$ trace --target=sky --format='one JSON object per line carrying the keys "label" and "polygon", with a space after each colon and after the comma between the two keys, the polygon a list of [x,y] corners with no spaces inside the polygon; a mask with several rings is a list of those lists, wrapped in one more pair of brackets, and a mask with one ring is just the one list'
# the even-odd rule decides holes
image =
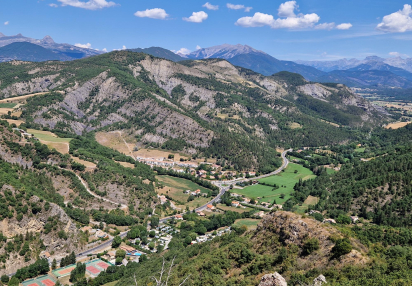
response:
{"label": "sky", "polygon": [[225,1],[209,0],[118,0],[1,0],[0,5],[0,32],[6,35],[14,35],[20,33],[28,37],[40,39],[49,34],[56,42],[74,44],[95,49],[111,51],[115,49],[158,46],[175,51],[187,52],[202,48],[224,44],[246,44],[283,60],[335,60],[343,58],[362,58],[372,55],[387,57],[395,56],[412,57],[412,4],[401,0],[304,0],[288,1],[266,0],[233,0]]}

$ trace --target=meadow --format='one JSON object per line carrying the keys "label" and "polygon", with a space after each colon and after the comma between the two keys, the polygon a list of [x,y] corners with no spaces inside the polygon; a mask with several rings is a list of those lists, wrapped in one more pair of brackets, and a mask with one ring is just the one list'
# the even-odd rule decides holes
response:
{"label": "meadow", "polygon": [[[298,164],[290,163],[286,169],[282,172],[280,174],[261,179],[258,181],[272,185],[276,184],[280,187],[274,191],[272,187],[259,184],[247,187],[243,189],[237,189],[236,193],[243,195],[247,197],[256,199],[260,196],[259,202],[268,202],[272,203],[275,199],[277,204],[282,204],[289,199],[295,185],[299,180],[299,179],[306,180],[316,177],[312,171]],[[283,198],[280,197],[283,195]]]}

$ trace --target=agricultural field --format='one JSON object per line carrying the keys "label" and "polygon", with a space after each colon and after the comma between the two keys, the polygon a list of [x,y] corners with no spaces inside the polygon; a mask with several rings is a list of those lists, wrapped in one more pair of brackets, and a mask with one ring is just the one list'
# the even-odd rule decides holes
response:
{"label": "agricultural field", "polygon": [[243,226],[243,225],[247,227],[249,229],[247,230],[252,230],[256,229],[258,224],[259,224],[260,220],[258,219],[239,219],[235,221],[234,226],[239,227]]}
{"label": "agricultural field", "polygon": [[300,179],[307,180],[315,177],[312,171],[298,164],[290,163],[283,173],[282,171],[280,174],[261,179],[259,181],[273,185],[274,183],[280,187],[274,191],[272,186],[259,185],[260,184],[247,187],[243,189],[237,189],[236,192],[247,197],[252,198],[256,198],[260,197],[259,202],[268,202],[272,203],[275,199],[277,204],[282,204],[289,199],[295,185]]}
{"label": "agricultural field", "polygon": [[314,205],[318,203],[320,198],[312,196],[308,196],[308,197],[304,202],[302,205],[297,207],[296,212],[300,214],[304,214],[307,209],[309,206],[310,205]]}
{"label": "agricultural field", "polygon": [[386,129],[398,129],[404,127],[408,124],[412,123],[411,121],[407,122],[399,122],[391,123],[385,126]]}
{"label": "agricultural field", "polygon": [[27,132],[34,135],[34,136],[40,140],[40,142],[46,145],[51,149],[55,149],[59,152],[63,154],[68,154],[69,152],[69,142],[73,139],[69,138],[59,138],[58,136],[51,132],[47,131],[42,131],[31,129],[27,129]]}
{"label": "agricultural field", "polygon": [[204,197],[196,197],[192,202],[187,202],[188,198],[189,198],[190,194],[185,194],[184,191],[189,190],[194,191],[200,189],[201,193],[210,193],[210,190],[190,181],[185,179],[163,175],[155,177],[159,180],[158,181],[165,187],[155,190],[160,194],[164,194],[169,196],[175,201],[185,203],[182,205],[176,205],[177,207],[184,208],[187,206],[192,209],[205,204],[210,200],[210,198]]}

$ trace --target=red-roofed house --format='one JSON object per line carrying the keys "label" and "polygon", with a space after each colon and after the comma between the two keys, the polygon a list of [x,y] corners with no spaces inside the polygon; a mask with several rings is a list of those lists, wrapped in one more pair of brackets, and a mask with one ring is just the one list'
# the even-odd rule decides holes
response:
{"label": "red-roofed house", "polygon": [[210,204],[207,205],[207,210],[208,210],[212,211],[216,209],[216,207]]}

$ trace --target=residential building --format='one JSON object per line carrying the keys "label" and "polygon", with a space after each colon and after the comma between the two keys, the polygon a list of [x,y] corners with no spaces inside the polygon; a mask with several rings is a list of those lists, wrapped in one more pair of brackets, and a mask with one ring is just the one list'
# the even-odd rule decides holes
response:
{"label": "residential building", "polygon": [[232,201],[232,206],[236,207],[240,207],[240,203],[237,201]]}

